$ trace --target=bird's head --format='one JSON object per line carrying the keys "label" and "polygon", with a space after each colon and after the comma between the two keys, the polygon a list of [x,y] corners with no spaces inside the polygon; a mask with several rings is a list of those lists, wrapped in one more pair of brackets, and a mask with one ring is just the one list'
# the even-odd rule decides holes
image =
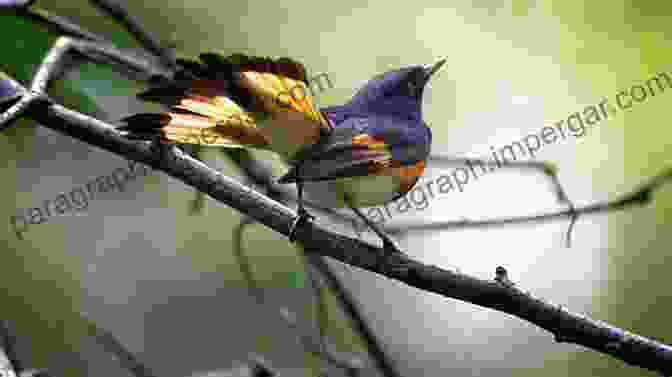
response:
{"label": "bird's head", "polygon": [[385,72],[374,77],[358,91],[348,104],[363,111],[385,114],[397,114],[422,121],[421,107],[423,91],[430,78],[442,67],[447,60],[443,59],[434,64],[427,66],[416,66],[406,67]]}

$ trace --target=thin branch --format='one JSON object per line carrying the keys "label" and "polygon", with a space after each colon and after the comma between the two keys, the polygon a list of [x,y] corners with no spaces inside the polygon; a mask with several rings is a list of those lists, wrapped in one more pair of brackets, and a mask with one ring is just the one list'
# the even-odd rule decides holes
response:
{"label": "thin branch", "polygon": [[0,131],[6,127],[26,112],[28,108],[43,98],[44,97],[36,93],[28,92],[24,91],[24,95],[8,109],[1,114],[0,115]]}
{"label": "thin branch", "polygon": [[327,303],[325,294],[326,290],[322,282],[322,279],[319,273],[313,265],[309,263],[304,263],[304,269],[307,273],[310,286],[314,293],[316,310],[316,322],[320,343],[323,350],[325,347],[325,339],[327,336],[327,327],[326,327],[329,317]]}
{"label": "thin branch", "polygon": [[[294,233],[297,241],[302,244],[307,252],[331,257],[348,264],[381,274],[419,289],[501,311],[521,318],[553,333],[558,341],[572,342],[614,356],[634,365],[672,375],[672,347],[647,338],[635,335],[620,329],[552,305],[521,291],[495,281],[487,281],[433,266],[426,265],[403,254],[390,254],[381,264],[381,249],[364,242],[334,233],[312,219],[300,222]],[[298,217],[295,211],[190,157],[174,146],[164,147],[161,154],[147,142],[125,139],[112,125],[56,104],[32,107],[27,115],[47,127],[131,160],[146,164],[206,193],[212,198],[241,212],[281,234],[288,236],[297,224]],[[626,198],[610,208],[621,208],[635,198]],[[659,178],[648,184],[654,189],[663,183],[663,179]]]}
{"label": "thin branch", "polygon": [[155,377],[155,375],[151,370],[151,369],[137,359],[135,355],[124,347],[121,342],[117,339],[108,331],[100,327],[90,320],[82,316],[82,319],[86,321],[89,329],[90,335],[107,351],[113,354],[122,367],[128,370],[136,377]]}
{"label": "thin branch", "polygon": [[[266,195],[284,204],[297,202],[297,196],[294,190],[290,189],[287,185],[278,184],[273,178],[273,173],[271,167],[261,161],[256,160],[248,150],[242,149],[224,148],[219,151],[234,162],[251,182],[256,186],[264,188]],[[333,220],[340,222],[341,224],[357,226],[359,220],[313,201],[304,199],[304,204],[308,207],[318,210],[326,214]]]}
{"label": "thin branch", "polygon": [[361,358],[337,352],[332,345],[328,343],[323,348],[321,342],[310,334],[298,326],[296,316],[286,308],[280,308],[280,314],[284,321],[299,334],[303,347],[309,352],[344,370],[350,375],[357,375],[360,370],[364,368],[365,364]]}
{"label": "thin branch", "polygon": [[237,263],[245,280],[251,296],[255,298],[258,304],[263,305],[264,303],[264,294],[262,289],[258,285],[254,277],[251,266],[252,265],[243,250],[242,241],[243,231],[246,226],[254,223],[254,221],[247,216],[243,216],[241,220],[234,230],[233,248]]}
{"label": "thin branch", "polygon": [[68,37],[59,37],[47,56],[43,61],[36,74],[31,85],[31,90],[44,93],[47,83],[60,69],[67,61],[62,56],[73,51],[89,57],[95,61],[101,61],[105,63],[117,64],[143,75],[147,78],[154,76],[171,77],[172,71],[160,67],[155,64],[149,59],[138,56],[127,50],[123,51],[118,49],[112,44],[75,39]]}
{"label": "thin branch", "polygon": [[[554,193],[558,202],[567,202],[567,197],[564,190],[557,177],[557,169],[552,163],[541,161],[496,161],[488,159],[464,157],[459,157],[433,153],[429,157],[429,161],[437,162],[443,164],[454,164],[467,165],[475,176],[476,174],[473,164],[480,164],[485,173],[493,172],[497,169],[509,169],[522,171],[526,170],[540,172],[548,179],[554,190]],[[488,166],[490,167],[490,172],[484,169]]]}
{"label": "thin branch", "polygon": [[[363,315],[355,298],[341,282],[323,257],[303,254],[309,264],[326,279],[329,288],[333,291],[338,302],[353,323],[356,330],[365,342],[373,360],[385,376],[398,377],[399,373],[395,369],[392,362],[385,353],[381,344],[376,337],[374,332]],[[284,204],[288,202],[288,195],[283,187],[272,180],[272,173],[269,167],[255,159],[249,151],[238,149],[227,149],[226,155],[241,168],[247,179],[264,188],[270,197]],[[312,268],[308,267],[313,287],[319,291],[315,293],[321,306],[317,309],[323,310],[322,293],[319,281],[315,281]],[[321,325],[321,315],[318,315],[318,324],[320,324],[320,334],[322,337],[324,330]],[[358,372],[353,368],[349,368],[348,373],[353,376]],[[239,229],[237,229],[235,239],[240,241]],[[328,209],[329,214],[340,214],[332,209]],[[246,216],[241,222],[251,220]],[[254,282],[250,279],[250,286],[254,286]],[[249,274],[249,267],[243,272]],[[350,218],[354,225],[355,220]],[[238,243],[236,247],[241,247]]]}
{"label": "thin branch", "polygon": [[189,377],[275,377],[280,375],[273,370],[267,360],[256,354],[252,354],[249,358],[248,363],[229,369],[219,369],[211,371],[194,373]]}
{"label": "thin branch", "polygon": [[[345,355],[323,346],[323,337],[316,338],[313,334],[299,326],[295,315],[286,308],[280,308],[280,316],[287,325],[295,331],[299,338],[301,344],[305,351],[315,355],[324,360],[334,365],[347,371],[363,369],[363,361],[359,358]],[[259,286],[254,278],[249,260],[243,251],[242,242],[242,233],[245,226],[254,223],[248,217],[244,217],[234,231],[234,251],[239,265],[251,294],[256,299],[258,304],[264,306],[268,306],[263,289]]]}
{"label": "thin branch", "polygon": [[[73,52],[78,52],[99,60],[103,58],[107,63],[111,61],[133,69],[138,73],[150,76],[155,75],[168,77],[170,73],[161,69],[148,60],[117,49],[113,45],[76,39],[69,37],[59,37],[39,67],[31,83],[29,92],[24,88],[15,90],[24,92],[23,97],[0,116],[0,130],[9,126],[14,120],[25,112],[34,104],[47,100],[46,91],[48,83],[61,72],[62,68],[67,64],[66,54]],[[0,79],[7,81],[6,75],[2,75]]]}
{"label": "thin branch", "polygon": [[[1,361],[0,370],[5,374],[7,370],[11,370],[15,372],[15,374],[20,373],[25,369],[21,361],[18,356],[16,348],[16,336],[8,320],[0,320],[0,363]],[[0,375],[6,375],[1,373],[0,373]]]}
{"label": "thin branch", "polygon": [[[139,361],[135,355],[124,347],[121,342],[117,339],[108,331],[98,326],[92,321],[84,317],[82,317],[87,323],[90,333],[95,339],[100,344],[109,352],[113,354],[123,367],[130,371],[136,377],[151,377],[155,376],[151,370],[144,364]],[[257,355],[252,355],[247,365],[243,365],[239,368],[230,369],[219,371],[218,376],[243,377],[271,377],[279,375],[267,364],[269,363]]]}
{"label": "thin branch", "polygon": [[35,6],[31,6],[20,10],[19,14],[21,14],[36,21],[43,23],[57,30],[61,34],[69,35],[74,37],[96,41],[105,42],[106,38],[91,32],[74,23],[63,17],[54,14]]}
{"label": "thin branch", "polygon": [[18,16],[26,17],[55,29],[61,34],[69,35],[80,38],[98,41],[105,41],[105,38],[89,31],[74,23],[65,18],[55,15],[43,9],[34,6],[35,0],[12,0],[0,2],[0,8],[13,9]]}
{"label": "thin branch", "polygon": [[50,377],[51,373],[44,369],[27,368],[21,361],[16,349],[17,337],[14,332],[13,328],[8,320],[0,320],[0,376],[7,377]]}
{"label": "thin branch", "polygon": [[171,49],[163,48],[159,40],[143,27],[141,23],[121,6],[113,0],[90,0],[91,3],[108,14],[125,28],[130,34],[134,36],[143,47],[154,55],[158,57],[165,66],[172,69],[176,67],[175,55]]}
{"label": "thin branch", "polygon": [[539,223],[551,221],[566,217],[574,218],[573,223],[582,215],[624,210],[634,206],[643,206],[650,203],[654,192],[662,187],[667,181],[672,180],[672,168],[667,168],[658,175],[652,178],[632,191],[623,195],[616,199],[609,201],[595,203],[585,206],[556,211],[550,211],[532,215],[524,216],[478,220],[464,220],[416,224],[410,223],[384,226],[385,230],[393,234],[402,234],[414,231],[430,231],[460,229],[482,227],[499,226],[512,224]]}
{"label": "thin branch", "polygon": [[[672,369],[672,350],[669,346],[638,336],[551,305],[513,287],[508,278],[504,281],[499,268],[496,281],[485,281],[420,263],[404,255],[391,255],[385,262],[394,268],[379,264],[379,249],[361,241],[333,233],[312,220],[301,224],[296,233],[296,239],[304,244],[306,251],[332,257],[343,262],[369,270],[403,282],[411,286],[505,312],[529,321],[556,334],[556,340],[574,342],[614,356],[637,365],[669,374]],[[296,214],[290,209],[229,178],[225,177],[173,147],[165,148],[163,153],[155,154],[155,149],[146,143],[125,139],[108,124],[55,104],[40,103],[27,109],[28,115],[48,127],[88,143],[136,161],[145,163],[172,176],[263,223],[281,234],[288,235],[297,220]]]}
{"label": "thin branch", "polygon": [[[149,76],[155,75],[161,69],[148,60],[138,60],[122,51],[115,49],[112,45],[75,39],[68,37],[60,37],[55,43],[38,69],[36,74],[32,81],[30,92],[24,93],[24,89],[17,83],[5,76],[0,76],[4,85],[3,98],[7,96],[7,92],[13,96],[24,94],[24,96],[8,111],[0,115],[0,119],[5,118],[4,126],[9,125],[11,121],[25,112],[27,108],[40,100],[49,101],[43,94],[46,90],[48,83],[58,75],[66,63],[66,55],[72,50],[87,55],[98,54],[116,61],[123,65],[134,69]],[[256,161],[240,161],[247,170],[254,169]],[[122,360],[126,357],[122,353]],[[165,76],[169,74],[162,72]],[[255,177],[260,176],[255,173]]]}
{"label": "thin branch", "polygon": [[468,166],[472,173],[476,176],[476,172],[473,165],[478,163],[485,172],[489,172],[484,168],[490,165],[490,172],[494,172],[495,168],[500,168],[513,169],[523,171],[528,170],[540,172],[548,179],[558,203],[565,203],[572,214],[571,219],[566,232],[566,247],[571,247],[571,234],[578,216],[574,213],[575,209],[574,205],[569,199],[564,189],[559,180],[557,173],[557,167],[549,162],[537,161],[495,161],[487,159],[449,156],[440,154],[431,154],[428,160],[442,163],[455,164],[464,164]]}
{"label": "thin branch", "polygon": [[378,368],[383,372],[385,376],[400,376],[393,363],[384,350],[381,343],[375,335],[375,333],[361,313],[361,309],[359,304],[356,299],[342,283],[331,267],[327,263],[323,256],[306,252],[305,256],[310,262],[321,274],[326,280],[327,286],[333,291],[345,312],[352,321],[357,333],[359,333],[366,344],[369,351]]}

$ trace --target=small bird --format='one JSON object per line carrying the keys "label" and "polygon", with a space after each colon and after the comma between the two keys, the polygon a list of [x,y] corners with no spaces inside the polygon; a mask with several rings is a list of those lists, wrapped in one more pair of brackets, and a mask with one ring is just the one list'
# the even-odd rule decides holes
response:
{"label": "small bird", "polygon": [[280,154],[290,167],[289,172],[279,179],[278,183],[296,183],[298,191],[298,219],[288,239],[294,242],[294,232],[299,222],[311,217],[304,208],[303,193],[305,184],[331,193],[330,207],[349,207],[383,240],[384,252],[400,252],[392,240],[374,223],[361,213],[357,208],[380,205],[400,198],[412,189],[424,171],[432,140],[431,130],[423,120],[421,110],[423,89],[433,74],[445,63],[445,58],[430,66],[413,66],[392,70],[373,77],[346,104],[317,109],[306,90],[309,84],[305,67],[300,63],[286,57],[275,59],[234,54],[226,57],[212,52],[199,54],[199,61],[179,59],[181,67],[172,80],[158,80],[152,88],[138,95],[140,99],[172,106],[168,113],[140,113],[123,119],[124,125],[118,128],[128,137],[167,143],[182,143],[234,148],[252,148],[270,150]]}

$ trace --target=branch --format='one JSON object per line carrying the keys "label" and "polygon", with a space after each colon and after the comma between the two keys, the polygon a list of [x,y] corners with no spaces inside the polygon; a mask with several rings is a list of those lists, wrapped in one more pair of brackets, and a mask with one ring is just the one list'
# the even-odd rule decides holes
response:
{"label": "branch", "polygon": [[159,57],[161,62],[167,67],[171,69],[177,67],[175,56],[172,50],[162,47],[158,39],[146,30],[139,21],[130,14],[121,6],[113,0],[90,0],[91,3],[108,14],[125,28],[130,34],[134,36],[143,47],[155,56]]}
{"label": "branch", "polygon": [[18,14],[22,14],[34,20],[48,25],[53,28],[57,29],[60,34],[72,35],[79,38],[96,41],[105,41],[104,37],[95,34],[64,18],[32,5],[19,10]]}
{"label": "branch", "polygon": [[131,372],[136,377],[155,377],[155,374],[148,367],[138,360],[136,356],[124,347],[121,342],[108,331],[95,324],[96,323],[82,315],[82,320],[85,321],[87,326],[89,335],[93,337],[106,351],[114,355],[116,360],[120,363],[121,366]]}
{"label": "branch", "polygon": [[275,377],[280,375],[272,370],[268,362],[258,355],[252,354],[249,358],[249,363],[228,369],[219,369],[207,372],[200,372],[192,374],[190,377]]}
{"label": "branch", "polygon": [[[363,315],[355,298],[340,281],[323,257],[314,254],[308,255],[304,252],[304,256],[309,263],[321,276],[325,278],[328,286],[333,292],[337,300],[354,325],[355,329],[363,339],[374,362],[384,375],[390,377],[398,377],[399,373],[395,369],[392,361],[385,353],[382,346],[376,337],[368,322]],[[269,167],[259,161],[255,160],[249,151],[242,149],[226,149],[222,151],[241,168],[248,180],[259,186],[263,187],[268,195],[275,200],[285,204],[291,199],[295,201],[295,197],[287,193],[287,189],[272,179],[273,175]],[[250,270],[249,265],[242,254],[240,238],[240,232],[243,226],[249,222],[249,218],[245,217],[235,232],[236,249],[242,270],[248,281],[248,285],[254,291],[258,291]],[[354,224],[355,220],[339,213],[329,207],[324,211],[333,216],[341,216]],[[351,375],[355,375],[359,362],[351,363],[350,366],[342,367]],[[329,361],[338,365],[335,361],[338,357],[328,350],[324,350]],[[321,306],[321,287],[314,287],[318,290],[316,294]],[[313,285],[322,283],[314,280],[311,272],[311,280]],[[260,294],[253,292],[259,300]],[[320,326],[320,335],[322,336],[323,330]]]}
{"label": "branch", "polygon": [[473,164],[476,163],[482,165],[482,167],[491,166],[490,172],[494,171],[495,167],[523,171],[527,170],[541,172],[550,182],[553,187],[558,202],[567,202],[568,199],[557,177],[557,167],[548,162],[538,161],[498,161],[480,158],[458,157],[442,154],[432,153],[429,157],[429,162],[433,161],[445,164],[453,164],[468,165],[473,171]]}
{"label": "branch", "polygon": [[7,320],[0,320],[0,375],[4,376],[7,371],[11,371],[15,374],[20,373],[25,369],[18,357],[16,350],[16,337],[11,326]]}
{"label": "branch", "polygon": [[[195,160],[174,146],[153,147],[150,143],[126,139],[109,124],[56,104],[44,104],[30,108],[26,115],[49,128],[129,159],[146,164],[171,176],[250,217],[286,237],[296,225],[295,237],[305,248],[306,252],[331,257],[347,264],[386,276],[422,290],[511,314],[536,325],[554,334],[556,341],[575,343],[611,355],[634,365],[672,375],[672,347],[648,338],[642,337],[551,304],[522,291],[509,282],[502,284],[501,279],[488,281],[419,262],[404,254],[392,254],[380,261],[381,249],[364,242],[334,233],[311,219],[297,223],[297,214],[291,209]],[[653,186],[657,187],[661,183],[656,181]],[[502,275],[498,269],[498,278]]]}
{"label": "branch", "polygon": [[[301,344],[305,351],[315,355],[328,362],[353,374],[360,370],[364,367],[363,361],[358,357],[342,354],[332,349],[323,346],[323,338],[315,339],[315,336],[298,325],[295,314],[291,313],[288,308],[280,308],[280,317],[285,323],[297,333]],[[257,283],[252,273],[251,264],[243,251],[242,244],[242,233],[245,226],[252,223],[248,217],[244,217],[234,231],[234,251],[243,276],[245,279],[251,295],[256,299],[258,304],[262,306],[267,306],[266,299],[263,289]]]}
{"label": "branch", "polygon": [[559,180],[557,173],[557,167],[549,162],[533,161],[503,161],[477,158],[457,157],[438,154],[432,154],[429,158],[430,161],[437,161],[443,163],[454,164],[458,163],[467,165],[475,177],[476,173],[473,164],[478,163],[484,171],[486,166],[490,166],[490,172],[494,172],[495,168],[502,168],[513,169],[523,171],[528,170],[541,172],[547,179],[552,187],[555,196],[558,203],[565,203],[572,214],[570,223],[566,232],[566,247],[571,247],[571,234],[578,216],[575,213],[575,206],[569,199],[564,189]]}
{"label": "branch", "polygon": [[[167,77],[171,76],[173,72],[167,72],[150,60],[135,57],[124,51],[118,50],[111,44],[75,39],[68,37],[61,37],[55,43],[38,69],[36,74],[32,81],[29,93],[8,77],[0,76],[0,84],[5,85],[0,88],[0,102],[4,105],[20,98],[9,110],[0,115],[0,127],[9,125],[12,121],[40,101],[47,103],[48,99],[44,93],[49,82],[62,71],[66,63],[65,57],[70,51],[75,51],[93,58],[101,56],[103,61],[120,63],[126,69],[131,68],[135,71],[149,77],[159,74]],[[270,174],[265,177],[263,182],[259,182],[261,174],[266,173],[265,166],[260,170],[261,164],[254,160],[249,152],[239,155],[237,161],[233,153],[229,157],[238,163],[250,177],[253,177],[258,183],[279,186],[269,178]],[[140,373],[144,373],[142,364],[134,360],[132,354],[125,351],[118,342],[108,341],[106,345],[130,368],[134,368]],[[62,25],[66,20],[52,17],[46,21],[58,24],[60,29],[68,30],[73,28],[67,25]],[[345,358],[337,356],[335,352],[327,352],[327,359],[333,361],[346,360]],[[341,361],[340,365],[353,370],[361,367],[357,362],[348,364]],[[120,8],[115,10],[117,15],[121,12],[125,12]]]}
{"label": "branch", "polygon": [[580,215],[595,214],[604,212],[624,210],[634,206],[643,206],[651,203],[654,192],[672,179],[672,168],[667,168],[660,173],[629,193],[625,194],[614,200],[595,203],[580,207],[571,208],[566,210],[552,211],[526,216],[499,218],[480,220],[464,220],[417,224],[413,223],[402,224],[391,226],[384,226],[385,230],[392,234],[403,234],[413,231],[429,231],[458,229],[482,227],[499,226],[512,224],[537,223],[552,221],[560,218],[569,217],[574,218],[574,223]]}
{"label": "branch", "polygon": [[[285,185],[279,184],[273,178],[273,173],[271,167],[261,161],[256,160],[249,151],[241,148],[224,148],[219,151],[234,162],[241,170],[249,181],[256,186],[264,188],[266,194],[273,199],[284,204],[297,202],[297,196],[294,190]],[[324,206],[317,202],[308,199],[304,199],[304,204],[308,207],[322,212],[326,214],[333,220],[335,220],[342,224],[358,227],[359,220],[351,216],[346,215],[337,211],[332,208]]]}
{"label": "branch", "polygon": [[382,371],[385,376],[400,376],[391,360],[387,356],[371,327],[361,313],[360,306],[355,298],[340,281],[322,255],[306,253],[306,257],[310,262],[321,274],[326,280],[327,286],[333,291],[345,312],[352,321],[356,330],[362,337],[378,368]]}
{"label": "branch", "polygon": [[[119,340],[114,337],[110,332],[98,326],[93,322],[84,317],[81,318],[86,321],[89,328],[90,335],[94,337],[98,343],[105,348],[105,350],[115,355],[121,366],[127,369],[136,377],[153,377],[155,376],[149,368],[138,360],[136,356],[124,347]],[[257,355],[251,355],[249,365],[243,365],[238,368],[217,371],[217,376],[244,377],[272,377],[278,375],[268,364],[264,359]]]}

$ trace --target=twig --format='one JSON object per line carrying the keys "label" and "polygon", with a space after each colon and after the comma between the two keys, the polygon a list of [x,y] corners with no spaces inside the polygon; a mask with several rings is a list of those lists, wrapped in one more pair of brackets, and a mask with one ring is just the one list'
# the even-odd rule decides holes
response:
{"label": "twig", "polygon": [[[357,302],[323,258],[316,255],[307,255],[303,253],[304,257],[312,267],[326,279],[329,288],[333,291],[338,302],[353,323],[356,330],[364,340],[375,363],[385,376],[394,377],[400,376],[383,350],[381,345],[362,313]],[[254,159],[249,151],[238,149],[228,149],[226,155],[238,165],[248,179],[257,185],[265,188],[268,196],[284,204],[288,202],[288,194],[276,182],[271,179],[272,175],[270,168]],[[316,294],[320,310],[324,310],[323,306],[321,287],[315,285],[321,283],[311,275],[311,281],[317,290]],[[240,228],[237,228],[235,241],[240,243]],[[249,267],[242,267],[243,273],[250,276]],[[324,331],[319,320],[323,319],[318,315],[318,321],[320,325],[320,334],[322,337]],[[356,374],[355,368],[351,368],[347,371],[352,375]],[[247,216],[240,222],[243,227],[243,222],[252,221]],[[328,208],[328,213],[340,214]],[[251,288],[255,284],[253,280],[249,278]],[[237,251],[241,245],[237,243]],[[309,274],[312,270],[308,266]],[[346,218],[348,216],[340,215]]]}
{"label": "twig", "polygon": [[344,310],[353,323],[357,333],[361,335],[378,368],[383,372],[385,376],[400,376],[392,361],[384,351],[381,343],[361,313],[358,302],[343,285],[335,273],[321,255],[313,254],[309,253],[305,255],[313,266],[325,277],[328,287],[333,291]]}
{"label": "twig", "polygon": [[[553,306],[517,289],[513,289],[511,284],[503,284],[502,272],[498,269],[498,281],[485,281],[420,263],[402,255],[391,256],[384,263],[395,267],[381,265],[378,256],[381,250],[366,243],[336,234],[320,226],[313,221],[306,221],[297,229],[296,239],[304,244],[306,251],[329,256],[346,263],[379,273],[384,270],[386,276],[425,290],[505,312],[529,321],[554,333],[558,341],[571,341],[617,357],[634,364],[669,374],[671,370],[672,350],[669,346],[624,331]],[[158,156],[151,147],[145,143],[127,140],[118,134],[111,125],[55,104],[38,103],[39,106],[30,106],[23,110],[34,119],[53,129],[109,151],[149,165],[183,181],[219,201],[239,210],[282,234],[287,235],[297,220],[296,215],[292,210],[221,174],[192,159],[176,148],[167,148],[166,152]]]}
{"label": "twig", "polygon": [[70,35],[79,38],[103,42],[107,40],[103,37],[91,32],[72,22],[67,19],[44,10],[35,6],[30,6],[19,11],[24,14],[24,15],[36,21],[44,23],[58,30],[61,34]]}
{"label": "twig", "polygon": [[[65,37],[59,37],[39,67],[32,81],[29,91],[24,88],[16,89],[25,93],[23,97],[9,109],[0,116],[0,130],[6,128],[18,117],[33,105],[47,99],[46,93],[47,85],[61,70],[68,63],[64,56],[71,52],[78,52],[93,58],[104,58],[107,62],[111,61],[133,69],[139,73],[149,76],[161,76],[168,77],[171,73],[158,67],[149,60],[135,56],[117,49],[113,45]],[[0,79],[8,80],[4,75]]]}
{"label": "twig", "polygon": [[21,361],[16,348],[17,337],[14,332],[13,328],[8,320],[0,320],[0,376],[7,377],[50,377],[51,373],[44,369],[27,368]]}
{"label": "twig", "polygon": [[154,55],[160,58],[160,61],[167,67],[172,69],[176,67],[175,55],[171,49],[163,48],[159,40],[146,30],[139,21],[113,0],[90,0],[91,3],[108,14],[125,28],[130,34],[134,36],[143,47]]}
{"label": "twig", "polygon": [[0,371],[6,372],[8,370],[12,370],[15,374],[20,373],[25,369],[21,361],[18,356],[16,349],[16,336],[8,320],[0,320],[0,354]]}
{"label": "twig", "polygon": [[459,229],[480,227],[499,226],[511,224],[538,223],[550,221],[565,217],[572,217],[576,221],[580,215],[594,214],[604,212],[624,210],[634,206],[643,206],[651,202],[653,193],[665,184],[667,180],[672,180],[672,168],[668,168],[631,192],[611,201],[600,202],[580,207],[557,211],[551,211],[533,215],[479,220],[466,220],[416,224],[410,223],[384,226],[385,230],[393,234],[402,234],[414,231],[429,231]]}
{"label": "twig", "polygon": [[[672,348],[653,340],[634,336],[624,331],[553,306],[531,296],[505,287],[498,283],[484,281],[417,262],[403,255],[388,256],[385,262],[396,268],[385,268],[387,276],[418,288],[505,312],[519,317],[557,334],[557,338],[564,341],[571,341],[620,358],[633,364],[667,373],[672,373]],[[209,196],[242,212],[287,237],[297,219],[296,213],[290,209],[241,184],[235,180],[224,176],[173,147],[168,149],[167,153],[157,156],[148,144],[123,138],[111,125],[55,104],[33,110],[28,115],[45,126],[106,150],[149,165],[170,175],[199,190],[206,192]],[[306,250],[333,257],[346,263],[379,273],[379,249],[366,243],[333,233],[312,221],[302,222],[296,233],[296,239],[304,244]]]}
{"label": "twig", "polygon": [[[266,195],[284,204],[297,201],[296,193],[287,187],[289,186],[278,184],[273,178],[271,167],[255,159],[249,151],[241,148],[224,148],[219,151],[236,164],[250,181],[256,186],[264,188]],[[329,207],[323,206],[316,202],[310,200],[304,199],[304,203],[308,207],[318,210],[326,214],[331,218],[343,224],[357,226],[358,220],[353,217],[341,213]]]}
{"label": "twig", "polygon": [[494,167],[501,168],[521,170],[522,171],[527,170],[538,171],[545,175],[553,188],[554,194],[558,203],[565,203],[572,214],[570,223],[566,232],[566,247],[571,247],[571,234],[578,216],[574,212],[575,208],[574,204],[570,201],[564,189],[559,180],[557,173],[557,167],[548,162],[538,161],[506,161],[502,162],[479,158],[457,157],[438,154],[431,154],[429,160],[443,163],[454,164],[466,164],[475,176],[476,174],[472,164],[476,163],[482,165],[484,171],[486,166],[491,166],[490,172],[495,172]]}
{"label": "twig", "polygon": [[[38,69],[36,74],[32,81],[30,91],[26,93],[24,88],[6,76],[1,76],[4,91],[12,92],[10,97],[5,93],[0,93],[3,98],[12,98],[22,94],[22,98],[7,111],[0,115],[0,127],[7,126],[16,118],[27,111],[29,107],[37,103],[46,104],[49,100],[44,94],[48,84],[62,69],[66,63],[65,56],[72,50],[90,56],[100,55],[109,60],[117,61],[125,67],[129,67],[150,77],[158,74],[169,78],[170,73],[157,66],[151,61],[129,55],[109,44],[88,41],[66,37],[59,37]],[[256,165],[249,161],[242,162],[247,170],[253,169]],[[259,177],[258,173],[255,177]]]}
{"label": "twig", "polygon": [[[348,264],[381,274],[409,285],[430,292],[494,309],[516,316],[547,330],[556,335],[556,340],[576,343],[616,357],[634,365],[672,375],[672,347],[628,332],[552,305],[519,290],[511,288],[496,281],[487,281],[421,263],[403,254],[391,254],[381,263],[379,256],[382,250],[364,242],[337,234],[321,226],[313,220],[301,222],[295,233],[296,240],[304,245],[306,252],[331,257]],[[125,139],[109,124],[56,104],[50,104],[31,109],[27,115],[45,126],[131,160],[146,164],[206,193],[214,199],[239,211],[279,233],[288,236],[298,217],[294,211],[231,178],[225,176],[187,155],[175,147],[166,148],[165,153],[157,155],[149,143]],[[619,208],[629,201],[623,199],[620,204],[608,208]]]}
{"label": "twig", "polygon": [[207,372],[201,372],[192,374],[190,377],[273,377],[280,376],[279,374],[273,371],[273,369],[265,359],[258,355],[252,354],[249,358],[249,362],[230,369],[219,369]]}
{"label": "twig", "polygon": [[155,375],[151,370],[151,369],[138,360],[135,355],[124,347],[121,342],[114,337],[110,332],[100,327],[90,320],[84,317],[81,318],[87,322],[90,335],[108,352],[112,353],[122,366],[131,372],[136,377],[155,377]]}
{"label": "twig", "polygon": [[[284,322],[296,332],[304,350],[319,357],[328,362],[347,371],[354,370],[358,370],[363,367],[363,363],[360,359],[347,356],[322,346],[323,345],[322,338],[315,339],[315,336],[298,325],[295,315],[286,308],[280,308],[280,316]],[[251,264],[246,256],[243,252],[242,241],[242,232],[245,226],[254,223],[248,217],[244,217],[234,231],[234,248],[235,254],[251,295],[257,300],[258,304],[264,306],[268,305],[266,301],[264,292],[262,288],[258,286],[251,269]]]}

